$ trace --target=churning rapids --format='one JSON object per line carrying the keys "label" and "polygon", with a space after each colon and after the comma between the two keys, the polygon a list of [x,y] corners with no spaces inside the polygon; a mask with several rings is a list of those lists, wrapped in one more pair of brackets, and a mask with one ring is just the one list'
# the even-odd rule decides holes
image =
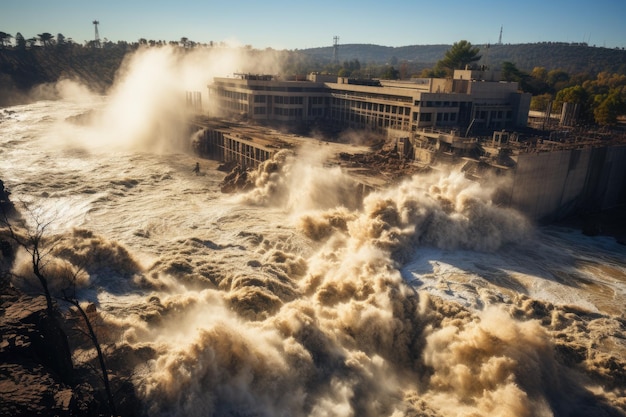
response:
{"label": "churning rapids", "polygon": [[[154,142],[127,122],[114,122],[115,98],[93,98],[38,102],[0,110],[0,174],[15,203],[24,202],[51,221],[49,233],[63,238],[53,253],[82,269],[79,298],[95,303],[106,325],[100,328],[102,343],[117,346],[123,360],[110,365],[130,375],[149,416],[509,416],[624,415],[626,411],[626,337],[624,307],[626,300],[626,261],[624,247],[605,237],[586,237],[572,229],[536,228],[519,213],[490,204],[490,192],[455,172],[430,174],[369,195],[357,209],[345,202],[351,181],[337,168],[328,168],[314,155],[280,155],[277,169],[259,169],[253,191],[231,195],[220,194],[219,185],[225,175],[217,170],[217,162],[201,160],[201,175],[192,172],[197,158],[188,150],[189,137],[172,146]],[[66,120],[95,108],[103,116],[79,125]],[[14,268],[28,271],[27,258]]]}

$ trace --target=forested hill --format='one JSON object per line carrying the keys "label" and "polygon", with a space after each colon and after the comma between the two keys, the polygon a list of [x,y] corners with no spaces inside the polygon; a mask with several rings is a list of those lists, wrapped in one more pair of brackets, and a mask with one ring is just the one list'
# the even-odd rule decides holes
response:
{"label": "forested hill", "polygon": [[47,83],[52,83],[65,78],[75,80],[79,80],[93,90],[103,92],[112,85],[114,78],[127,52],[127,48],[113,48],[105,49],[85,48],[73,45],[67,45],[63,47],[35,48],[26,50],[14,49],[0,49],[0,106],[22,103],[28,100],[29,91],[36,86]]}
{"label": "forested hill", "polygon": [[[474,45],[480,48],[481,64],[485,64],[493,68],[497,68],[504,62],[513,62],[518,69],[529,72],[536,67],[543,67],[547,70],[560,69],[572,74],[585,73],[596,74],[602,71],[614,73],[626,74],[626,50],[589,46],[582,44],[545,42],[541,43],[492,45]],[[338,46],[338,58],[339,62],[358,60],[362,63],[385,63],[393,65],[403,61],[408,61],[423,67],[433,67],[444,55],[451,45],[418,45],[398,47],[390,47],[367,44],[346,44]],[[303,49],[298,51],[317,60],[331,61],[334,56],[333,46],[319,48]]]}

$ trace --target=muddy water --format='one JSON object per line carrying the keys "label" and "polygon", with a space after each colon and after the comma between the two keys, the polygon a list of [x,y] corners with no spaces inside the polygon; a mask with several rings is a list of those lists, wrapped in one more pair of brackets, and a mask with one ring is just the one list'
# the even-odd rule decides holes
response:
{"label": "muddy water", "polygon": [[[5,109],[0,113],[0,175],[16,202],[26,202],[32,212],[24,218],[50,221],[49,233],[61,239],[51,256],[81,269],[80,298],[96,303],[103,323],[101,339],[124,354],[112,354],[115,372],[131,377],[148,415],[343,416],[481,416],[622,415],[626,410],[624,301],[626,297],[626,250],[607,237],[587,237],[567,228],[536,228],[520,214],[491,204],[489,189],[470,182],[455,171],[417,177],[400,186],[370,194],[358,209],[351,208],[350,181],[338,168],[325,168],[318,159],[281,154],[277,169],[261,169],[255,174],[256,188],[247,194],[224,195],[219,192],[220,173],[215,162],[201,160],[201,176],[192,172],[197,158],[188,151],[185,137],[176,137],[174,147],[151,146],[151,141],[107,140],[107,132],[118,130],[97,121],[78,126],[65,120],[93,108],[107,111],[110,101],[93,97],[88,100],[42,102]],[[28,270],[25,259],[14,268]]]}

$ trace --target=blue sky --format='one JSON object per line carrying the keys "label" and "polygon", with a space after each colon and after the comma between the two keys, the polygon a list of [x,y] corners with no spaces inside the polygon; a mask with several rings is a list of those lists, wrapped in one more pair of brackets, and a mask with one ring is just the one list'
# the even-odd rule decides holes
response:
{"label": "blue sky", "polygon": [[19,32],[28,39],[44,32],[59,33],[80,43],[94,38],[93,19],[99,20],[100,39],[135,41],[141,38],[170,41],[186,37],[197,42],[222,41],[265,49],[301,49],[332,45],[334,36],[339,36],[339,44],[358,43],[391,46],[449,44],[464,39],[476,45],[498,42],[501,25],[503,43],[523,43],[548,41],[587,42],[591,45],[626,48],[626,3],[622,0],[596,0],[592,2],[580,2],[557,0],[529,0],[521,2],[470,0],[377,0],[307,1],[265,0],[204,1],[116,0],[0,0],[0,31],[14,35]]}

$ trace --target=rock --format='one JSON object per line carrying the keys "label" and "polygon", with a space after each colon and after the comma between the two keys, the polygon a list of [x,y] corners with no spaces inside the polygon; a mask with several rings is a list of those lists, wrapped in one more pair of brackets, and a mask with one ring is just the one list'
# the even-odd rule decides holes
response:
{"label": "rock", "polygon": [[16,289],[4,287],[0,296],[0,416],[16,416],[49,415],[68,416],[93,415],[96,405],[93,395],[93,390],[88,384],[74,385],[71,359],[68,354],[65,335],[48,313],[45,297],[32,297],[19,293]]}

